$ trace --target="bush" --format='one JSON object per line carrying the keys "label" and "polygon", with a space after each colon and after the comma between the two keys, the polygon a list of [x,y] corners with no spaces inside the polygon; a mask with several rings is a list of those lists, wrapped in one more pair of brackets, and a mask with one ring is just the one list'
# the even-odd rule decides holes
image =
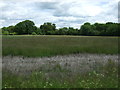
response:
{"label": "bush", "polygon": [[38,35],[34,32],[32,32],[32,35]]}
{"label": "bush", "polygon": [[4,35],[9,35],[9,32],[8,31],[4,31],[3,34]]}
{"label": "bush", "polygon": [[17,33],[15,32],[11,33],[8,34],[12,35],[17,35]]}

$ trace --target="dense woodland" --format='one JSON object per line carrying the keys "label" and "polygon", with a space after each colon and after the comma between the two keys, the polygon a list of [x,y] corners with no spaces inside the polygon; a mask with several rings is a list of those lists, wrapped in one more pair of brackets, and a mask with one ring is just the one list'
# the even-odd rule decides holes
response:
{"label": "dense woodland", "polygon": [[76,29],[72,27],[65,27],[57,29],[56,30],[56,25],[52,23],[48,22],[43,24],[44,25],[40,25],[40,27],[36,27],[34,22],[29,20],[25,20],[25,21],[20,22],[14,26],[5,27],[1,28],[3,36],[4,35],[79,35],[94,36],[120,36],[119,29],[118,31],[118,26],[120,26],[120,23],[116,23],[108,22],[104,24],[102,23],[97,23],[91,24],[88,22],[84,23],[79,29]]}

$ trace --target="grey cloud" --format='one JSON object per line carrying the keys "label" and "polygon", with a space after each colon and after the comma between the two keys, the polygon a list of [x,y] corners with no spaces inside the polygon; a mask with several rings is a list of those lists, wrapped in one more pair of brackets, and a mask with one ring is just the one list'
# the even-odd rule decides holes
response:
{"label": "grey cloud", "polygon": [[118,16],[117,17],[118,9],[118,4],[117,3],[109,6],[111,8],[107,11],[106,12],[107,15],[112,15],[117,18]]}
{"label": "grey cloud", "polygon": [[22,20],[3,20],[3,22],[1,24],[2,27],[7,26],[15,25],[17,23],[21,21]]}
{"label": "grey cloud", "polygon": [[[78,26],[84,23],[85,22],[89,21],[90,22],[95,22],[104,21],[102,22],[111,21],[116,21],[113,19],[117,18],[116,14],[118,11],[119,8],[119,12],[120,10],[120,3],[119,1],[119,5],[117,8],[117,3],[109,4],[108,2],[109,0],[105,2],[99,2],[98,0],[97,6],[101,8],[102,10],[100,14],[99,15],[91,16],[87,15],[91,12],[88,13],[83,11],[85,10],[83,9],[87,9],[83,7],[88,7],[93,5],[94,7],[94,2],[92,3],[88,3],[87,1],[87,5],[84,3],[79,2],[79,0],[74,1],[70,0],[72,2],[55,1],[57,2],[41,2],[32,0],[29,2],[30,1],[19,2],[15,0],[7,0],[3,3],[7,4],[2,7],[2,15],[0,15],[0,20],[5,21],[1,24],[4,26],[8,26],[9,25],[19,23],[17,22],[22,21],[28,19],[32,20],[38,25],[42,24],[43,23],[48,21],[54,23],[59,27],[68,26],[68,27],[72,25],[74,26]],[[77,8],[76,10],[71,7],[75,7]],[[71,17],[73,17],[73,19],[68,19]],[[118,17],[120,18],[120,12]],[[111,17],[115,17],[113,18],[111,20]],[[110,16],[110,20],[109,18]],[[75,12],[72,12],[73,11]],[[67,18],[64,18],[65,17]]]}
{"label": "grey cloud", "polygon": [[119,0],[118,7],[118,21],[120,24],[120,2]]}
{"label": "grey cloud", "polygon": [[34,5],[39,8],[42,9],[56,9],[57,5],[57,2],[35,2]]}
{"label": "grey cloud", "polygon": [[70,5],[66,4],[67,5],[62,4],[64,5],[58,5],[60,6],[56,8],[53,14],[53,15],[58,17],[65,16],[73,16],[71,15],[70,15],[68,11],[70,7]]}
{"label": "grey cloud", "polygon": [[72,23],[80,24],[86,21],[86,18],[82,18],[82,19],[77,18],[76,20],[69,20],[59,19],[58,22],[61,22]]}
{"label": "grey cloud", "polygon": [[120,2],[119,0],[118,7],[118,18],[120,18]]}
{"label": "grey cloud", "polygon": [[36,8],[36,9],[45,11],[43,10],[52,10],[53,12],[53,16],[59,17],[64,16],[73,16],[71,15],[70,15],[68,11],[70,7],[70,5],[68,4],[62,4],[59,2],[36,2],[33,4]]}

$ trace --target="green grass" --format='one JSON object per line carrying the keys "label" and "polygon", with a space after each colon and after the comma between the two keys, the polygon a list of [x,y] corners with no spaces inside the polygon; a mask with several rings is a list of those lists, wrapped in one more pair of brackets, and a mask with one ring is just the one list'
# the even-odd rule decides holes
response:
{"label": "green grass", "polygon": [[65,74],[63,75],[66,75],[65,78],[64,77],[61,82],[61,79],[56,77],[58,79],[53,78],[47,79],[46,78],[44,74],[45,73],[40,72],[36,72],[31,75],[32,76],[26,77],[15,75],[11,73],[9,73],[6,71],[3,72],[3,82],[2,87],[5,88],[118,88],[118,68],[115,64],[114,62],[109,61],[104,67],[100,68],[100,71],[98,72],[94,71],[88,72],[82,75],[77,75],[73,77],[70,77]]}
{"label": "green grass", "polygon": [[91,36],[57,36],[51,35],[45,36],[43,35],[39,36],[25,35],[19,36],[21,35],[16,36],[18,35],[14,36],[3,36],[2,38],[2,42],[3,56],[10,55],[17,56],[21,55],[19,56],[37,57],[52,56],[58,55],[62,55],[74,53],[88,53],[105,54],[117,54],[118,52],[118,37],[109,37]]}
{"label": "green grass", "polygon": [[[48,36],[31,36],[26,35],[18,36],[3,36],[2,42],[3,41],[2,45],[3,52],[3,56],[11,55],[13,56],[17,56],[22,55],[20,56],[35,57],[40,57],[49,56],[62,55],[74,53],[86,53],[105,54],[117,54],[118,52],[118,37],[110,37],[90,36],[52,36],[54,35]],[[57,67],[54,71],[54,72],[64,74],[62,75],[66,75],[63,78],[57,77],[46,79],[45,74],[45,72],[35,72],[31,75],[29,77],[16,75],[12,73],[7,71],[8,70],[3,70],[2,83],[2,87],[5,88],[118,88],[118,68],[116,64],[115,66],[115,63],[110,61],[110,62],[103,67],[100,67],[99,69],[100,71],[99,72],[94,70],[94,71],[89,72],[82,74],[75,74],[75,76],[70,77],[66,74],[70,72],[69,71],[63,70],[58,66],[55,67]],[[59,69],[57,72],[55,71],[58,69]]]}

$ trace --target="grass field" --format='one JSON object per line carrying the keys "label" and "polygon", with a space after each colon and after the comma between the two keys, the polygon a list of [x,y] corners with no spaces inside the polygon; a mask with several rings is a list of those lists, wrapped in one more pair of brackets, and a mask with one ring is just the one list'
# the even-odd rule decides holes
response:
{"label": "grass field", "polygon": [[16,56],[21,56],[36,57],[53,56],[58,55],[62,55],[74,53],[88,53],[105,54],[117,54],[118,52],[118,38],[116,37],[103,37],[97,36],[99,37],[93,36],[3,36],[2,41],[3,47],[2,45],[3,52],[3,56],[9,55]]}
{"label": "grass field", "polygon": [[[7,35],[2,37],[3,61],[3,68],[2,87],[5,88],[117,88],[119,87],[118,82],[118,61],[116,64],[115,59],[117,62],[118,58],[117,56],[118,52],[118,37],[112,37],[90,36],[62,36],[64,35],[58,36],[51,35],[47,36],[42,35],[40,36],[33,36],[23,35],[11,36]],[[32,74],[26,75],[20,75],[20,73],[29,73],[30,69]],[[87,72],[81,73],[82,70]],[[91,66],[91,70],[87,71],[88,70]],[[24,71],[19,71],[22,70]]]}
{"label": "grass field", "polygon": [[[69,63],[76,63],[76,66],[71,66],[71,69],[72,67],[74,71],[76,69],[73,67],[78,67],[78,71],[78,72],[76,71],[75,72],[67,70],[68,66],[67,66],[62,67],[57,61],[56,64],[52,60],[50,61],[54,63],[50,63],[46,61],[45,66],[46,67],[41,66],[43,67],[42,71],[39,67],[40,71],[32,70],[35,71],[31,74],[24,75],[20,75],[20,74],[21,73],[30,73],[26,71],[25,72],[21,71],[21,72],[18,72],[19,74],[15,74],[16,73],[17,73],[17,69],[16,71],[14,70],[18,68],[14,68],[11,68],[12,72],[6,69],[3,69],[3,83],[2,81],[3,88],[118,88],[118,70],[117,63],[113,62],[115,61],[108,60],[108,62],[103,65],[102,64],[102,63],[97,64],[97,61],[96,63],[95,69],[92,70],[85,73],[79,73],[81,69],[82,68],[79,68],[77,64],[78,62],[73,61],[68,63],[69,66]],[[25,62],[24,62],[21,67],[21,63],[18,63],[19,64],[18,67],[20,66],[22,69],[22,66],[24,66]],[[27,66],[26,64],[26,68],[24,68],[24,70],[28,68],[29,62]],[[37,64],[36,63],[37,67],[39,64],[42,65],[42,63],[40,64],[41,63]],[[53,66],[55,67],[50,70],[51,66],[52,68]],[[87,65],[87,64],[83,66],[86,67]],[[44,70],[47,68],[48,68],[48,70]],[[16,65],[14,64],[13,66],[13,67]],[[35,68],[31,66],[33,69]],[[32,65],[31,63],[30,65]],[[10,62],[9,63],[10,65]],[[17,64],[16,62],[15,63]],[[66,70],[65,68],[66,67]],[[14,74],[13,73],[14,71]]]}

